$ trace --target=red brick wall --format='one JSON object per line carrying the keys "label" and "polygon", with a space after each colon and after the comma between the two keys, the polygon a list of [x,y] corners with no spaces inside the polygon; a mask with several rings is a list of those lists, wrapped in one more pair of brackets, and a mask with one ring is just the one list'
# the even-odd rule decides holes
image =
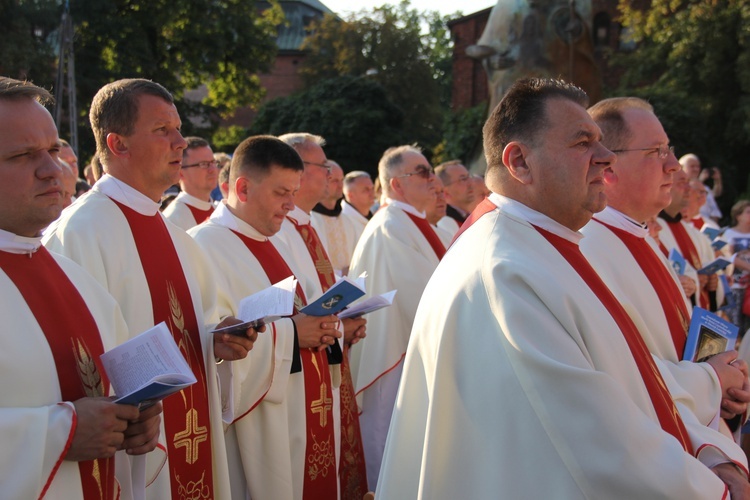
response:
{"label": "red brick wall", "polygon": [[487,74],[480,62],[466,55],[466,48],[476,43],[481,36],[487,22],[491,9],[486,9],[452,22],[448,24],[454,41],[452,77],[452,99],[451,106],[453,110],[458,110],[473,107],[488,100]]}

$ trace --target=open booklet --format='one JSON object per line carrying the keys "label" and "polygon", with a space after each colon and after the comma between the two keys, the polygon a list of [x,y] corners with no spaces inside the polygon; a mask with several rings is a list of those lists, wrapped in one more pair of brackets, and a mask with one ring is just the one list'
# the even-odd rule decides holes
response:
{"label": "open booklet", "polygon": [[294,299],[298,280],[291,276],[263,290],[242,299],[239,304],[237,316],[243,323],[214,330],[214,332],[227,333],[235,335],[243,335],[248,328],[259,328],[263,325],[273,322],[281,318],[293,315]]}
{"label": "open booklet", "polygon": [[116,403],[135,405],[143,409],[197,382],[196,378],[181,353],[165,323],[161,323],[101,355],[101,361],[117,397]]}
{"label": "open booklet", "polygon": [[365,286],[364,282],[365,276],[363,275],[354,280],[346,276],[341,278],[324,293],[314,301],[301,309],[300,312],[311,316],[325,316],[331,314],[337,314],[354,301],[365,295]]}
{"label": "open booklet", "polygon": [[728,266],[733,263],[736,254],[733,254],[730,258],[722,257],[718,257],[708,264],[702,268],[697,271],[698,274],[705,274],[707,275],[714,274],[724,269]]}
{"label": "open booklet", "polygon": [[683,359],[698,362],[702,362],[713,355],[733,349],[738,335],[739,327],[700,307],[695,307],[689,328]]}
{"label": "open booklet", "polygon": [[342,319],[358,317],[368,313],[376,311],[383,308],[391,306],[397,290],[393,290],[383,294],[367,298],[345,309],[337,315]]}

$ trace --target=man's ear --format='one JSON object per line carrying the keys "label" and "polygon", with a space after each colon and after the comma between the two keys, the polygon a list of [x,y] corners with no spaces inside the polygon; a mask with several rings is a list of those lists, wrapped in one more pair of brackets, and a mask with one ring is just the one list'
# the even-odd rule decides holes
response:
{"label": "man's ear", "polygon": [[234,188],[237,197],[239,201],[243,203],[247,202],[248,198],[249,186],[249,180],[243,177],[238,177],[235,182]]}
{"label": "man's ear", "polygon": [[109,150],[115,157],[124,158],[129,158],[130,154],[126,138],[118,134],[114,133],[109,133],[106,138],[106,142]]}
{"label": "man's ear", "polygon": [[503,151],[502,159],[503,163],[512,177],[523,184],[530,184],[532,181],[532,173],[527,163],[528,149],[520,142],[513,141],[506,145]]}
{"label": "man's ear", "polygon": [[396,193],[400,195],[403,195],[403,190],[401,184],[401,179],[396,178],[392,178],[389,182],[390,187],[391,191]]}

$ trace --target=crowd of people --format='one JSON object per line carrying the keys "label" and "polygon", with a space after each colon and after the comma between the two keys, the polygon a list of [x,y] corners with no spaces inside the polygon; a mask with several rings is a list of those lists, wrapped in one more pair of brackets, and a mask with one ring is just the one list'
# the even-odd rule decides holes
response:
{"label": "crowd of people", "polygon": [[[696,155],[677,157],[653,108],[644,100],[626,97],[606,99],[589,108],[586,93],[560,80],[526,79],[514,84],[484,126],[485,176],[473,175],[459,159],[433,167],[417,145],[393,146],[380,159],[377,178],[327,158],[325,138],[305,132],[247,137],[231,155],[215,153],[206,139],[181,135],[181,120],[168,89],[146,79],[123,79],[104,86],[94,97],[89,116],[98,151],[79,181],[76,154],[60,137],[47,108],[53,96],[31,83],[0,77],[0,284],[3,294],[2,408],[2,498],[239,499],[494,498],[750,498],[746,455],[740,445],[750,394],[747,365],[733,349],[697,362],[682,359],[693,308],[712,310],[747,329],[750,305],[744,306],[750,247],[750,201],[738,202],[732,209],[733,227],[720,229],[715,199],[722,191],[719,171],[702,169]],[[100,354],[164,321],[198,383],[147,408],[116,403]],[[344,276],[364,276],[368,297],[397,291],[392,305],[362,317],[314,316],[300,311]],[[239,301],[293,275],[297,280],[293,315],[232,334],[220,329],[240,324]],[[701,270],[717,257],[737,254],[729,268],[708,275]],[[685,271],[674,270],[675,253],[685,258]]]}

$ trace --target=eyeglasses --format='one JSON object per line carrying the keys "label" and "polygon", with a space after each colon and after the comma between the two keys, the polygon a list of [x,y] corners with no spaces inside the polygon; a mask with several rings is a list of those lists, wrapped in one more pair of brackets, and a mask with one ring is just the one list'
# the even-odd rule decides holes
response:
{"label": "eyeglasses", "polygon": [[394,178],[399,178],[408,177],[416,175],[424,179],[430,179],[430,177],[434,175],[434,171],[432,167],[427,166],[423,165],[418,165],[415,171],[413,172],[397,176]]}
{"label": "eyeglasses", "polygon": [[180,168],[184,169],[187,168],[198,167],[202,169],[207,170],[213,167],[219,168],[219,164],[217,160],[213,160],[211,161],[204,161],[193,164],[188,165],[184,165]]}
{"label": "eyeglasses", "polygon": [[613,153],[617,153],[633,151],[646,151],[650,152],[653,151],[657,151],[659,159],[663,159],[668,158],[669,154],[674,154],[674,146],[659,145],[658,147],[646,148],[630,149],[612,150]]}
{"label": "eyeglasses", "polygon": [[327,173],[330,175],[332,171],[332,166],[329,165],[312,162],[307,161],[303,161],[304,164],[308,164],[317,166],[326,169]]}

